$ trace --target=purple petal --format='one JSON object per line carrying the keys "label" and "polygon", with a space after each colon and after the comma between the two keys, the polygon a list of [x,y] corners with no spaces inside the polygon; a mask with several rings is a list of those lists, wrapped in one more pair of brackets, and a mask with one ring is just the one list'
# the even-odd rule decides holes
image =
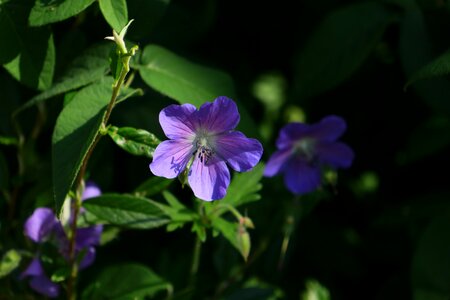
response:
{"label": "purple petal", "polygon": [[208,102],[204,103],[199,109],[198,114],[198,118],[199,126],[204,129],[211,133],[220,133],[229,131],[234,129],[237,125],[239,123],[240,117],[237,106],[233,100],[224,96],[217,97],[212,103]]}
{"label": "purple petal", "polygon": [[193,152],[193,147],[192,142],[184,140],[167,140],[159,144],[155,150],[152,163],[149,166],[151,171],[154,175],[169,178],[174,178],[178,176],[185,168],[187,164],[192,156]]}
{"label": "purple petal", "polygon": [[289,159],[291,157],[292,151],[290,148],[286,148],[288,149],[280,150],[276,151],[270,158],[266,165],[264,172],[264,176],[269,177],[270,177],[274,176],[283,171],[285,164]]}
{"label": "purple petal", "polygon": [[165,108],[160,112],[159,117],[159,121],[162,128],[166,136],[171,139],[186,139],[194,136],[195,126],[196,125],[195,121],[194,112],[196,112],[196,107],[191,104],[185,104],[181,105],[171,105]]}
{"label": "purple petal", "polygon": [[344,143],[336,142],[331,142],[329,143],[318,143],[315,147],[316,154],[318,159],[321,163],[329,165],[336,168],[346,168],[350,167],[354,158],[354,153],[352,149]]}
{"label": "purple petal", "polygon": [[263,151],[261,143],[255,139],[248,138],[239,131],[235,131],[218,136],[216,142],[216,151],[220,157],[227,161],[230,167],[237,171],[242,172],[248,171],[256,165],[261,158]]}
{"label": "purple petal", "polygon": [[41,263],[39,258],[35,257],[28,266],[26,270],[25,271],[21,273],[20,278],[22,278],[22,279],[28,276],[38,276],[43,275],[45,274]]}
{"label": "purple petal", "polygon": [[90,181],[89,181],[87,182],[86,183],[85,188],[82,194],[82,199],[83,201],[90,198],[96,197],[101,195],[102,193],[100,189],[94,182]]}
{"label": "purple petal", "polygon": [[278,149],[285,149],[292,146],[295,142],[305,137],[309,137],[311,130],[311,126],[307,124],[299,123],[289,123],[281,129],[276,143]]}
{"label": "purple petal", "polygon": [[319,167],[311,166],[305,161],[297,158],[290,160],[286,165],[285,169],[285,173],[284,180],[287,187],[292,193],[300,195],[312,192],[320,186],[321,182],[321,172]]}
{"label": "purple petal", "polygon": [[49,278],[44,275],[40,275],[42,276],[37,276],[32,278],[29,283],[30,287],[37,292],[50,298],[55,298],[59,296],[59,287],[56,283],[52,282]]}
{"label": "purple petal", "polygon": [[33,213],[26,221],[24,227],[24,231],[25,235],[35,242],[40,243],[50,235],[58,222],[54,214],[51,209],[47,208],[37,208]]}
{"label": "purple petal", "polygon": [[84,248],[89,246],[98,245],[100,242],[101,235],[103,230],[103,226],[101,225],[97,225],[95,226],[94,226],[82,228],[77,229],[76,238],[76,247],[79,249]]}
{"label": "purple petal", "polygon": [[336,116],[332,115],[323,118],[319,123],[312,125],[311,135],[318,140],[327,141],[331,142],[336,140],[345,132],[346,128],[346,123],[343,118]]}
{"label": "purple petal", "polygon": [[226,195],[226,190],[230,182],[230,174],[225,162],[213,157],[204,165],[197,157],[194,161],[191,167],[188,178],[189,183],[193,191],[195,196],[202,200],[209,201],[220,199]]}
{"label": "purple petal", "polygon": [[79,265],[80,270],[83,269],[84,269],[93,264],[94,261],[96,256],[96,251],[94,247],[88,247],[82,250],[83,251],[84,251],[83,255],[84,255]]}

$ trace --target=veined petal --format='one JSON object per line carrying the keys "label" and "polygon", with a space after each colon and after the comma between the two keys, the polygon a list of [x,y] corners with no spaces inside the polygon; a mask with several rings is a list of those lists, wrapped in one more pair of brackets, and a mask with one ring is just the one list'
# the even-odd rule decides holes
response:
{"label": "veined petal", "polygon": [[151,171],[154,175],[169,178],[174,178],[178,176],[185,168],[187,164],[192,156],[193,152],[193,147],[192,142],[185,140],[166,140],[159,144],[155,150],[152,163],[149,166]]}
{"label": "veined petal", "polygon": [[35,242],[40,243],[52,233],[55,226],[58,222],[54,214],[51,209],[43,207],[44,208],[37,208],[30,217],[26,220],[24,227],[24,231],[25,235]]}
{"label": "veined petal", "polygon": [[205,201],[209,201],[221,199],[226,195],[226,191],[230,181],[230,174],[225,162],[212,157],[206,164],[202,163],[199,158],[195,158],[188,175],[188,181],[193,191],[195,196]]}
{"label": "veined petal", "polygon": [[99,245],[101,236],[103,230],[103,226],[101,225],[95,225],[97,226],[93,226],[82,228],[77,229],[76,238],[76,248],[80,249],[86,247],[95,245]]}
{"label": "veined petal", "polygon": [[60,287],[55,283],[50,280],[47,276],[43,275],[39,276],[36,276],[31,279],[29,283],[30,287],[37,292],[50,298],[54,298],[58,297]]}
{"label": "veined petal", "polygon": [[102,193],[100,189],[95,183],[91,181],[87,181],[85,187],[85,188],[82,194],[82,199],[83,201],[90,198],[96,197],[101,195]]}
{"label": "veined petal", "polygon": [[344,143],[338,142],[331,142],[329,143],[318,143],[315,147],[316,154],[317,158],[321,163],[329,165],[336,168],[346,168],[350,167],[354,158],[354,153],[352,149]]}
{"label": "veined petal", "polygon": [[80,270],[88,267],[93,264],[94,261],[96,256],[96,252],[95,248],[91,246],[84,249],[81,251],[85,251],[84,254],[84,255],[79,265]]}
{"label": "veined petal", "polygon": [[237,171],[242,172],[248,171],[256,165],[260,161],[263,151],[262,145],[258,140],[246,137],[245,135],[238,131],[223,134],[218,136],[215,141],[215,150],[219,156],[225,160],[231,168]]}
{"label": "veined petal", "polygon": [[220,96],[211,103],[207,102],[202,105],[197,113],[198,117],[198,123],[199,127],[211,133],[220,133],[229,131],[234,129],[237,125],[239,123],[240,117],[237,106],[233,100],[224,96]]}
{"label": "veined petal", "polygon": [[309,137],[311,130],[311,126],[307,124],[301,123],[289,123],[281,129],[278,137],[276,143],[277,149],[285,149],[292,146],[295,142],[303,138]]}
{"label": "veined petal", "polygon": [[285,173],[284,180],[286,185],[291,192],[298,195],[306,194],[315,190],[320,186],[321,182],[321,172],[319,167],[310,166],[306,161],[296,158],[289,161],[285,168]]}
{"label": "veined petal", "polygon": [[37,257],[35,257],[28,266],[26,270],[25,271],[21,273],[20,278],[23,278],[29,276],[39,276],[45,274],[41,263],[39,258]]}
{"label": "veined petal", "polygon": [[288,161],[292,154],[292,150],[289,148],[285,149],[276,151],[270,158],[265,167],[264,174],[264,176],[269,177],[270,177],[274,176],[283,171],[285,165],[287,161]]}
{"label": "veined petal", "polygon": [[175,104],[167,107],[162,110],[159,115],[159,121],[162,128],[166,136],[171,139],[189,139],[194,137],[195,125],[196,125],[195,118],[196,107],[191,104],[175,105]]}
{"label": "veined petal", "polygon": [[332,115],[325,117],[318,123],[311,126],[311,136],[318,140],[327,141],[331,142],[336,140],[345,132],[346,128],[346,123],[344,119],[338,116]]}

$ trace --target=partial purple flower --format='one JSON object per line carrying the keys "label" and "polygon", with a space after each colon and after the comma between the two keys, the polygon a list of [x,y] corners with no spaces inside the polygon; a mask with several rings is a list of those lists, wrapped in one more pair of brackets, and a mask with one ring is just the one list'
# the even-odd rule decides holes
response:
{"label": "partial purple flower", "polygon": [[37,208],[33,213],[26,221],[24,227],[24,231],[25,235],[29,237],[33,242],[40,243],[44,241],[54,232],[55,226],[58,226],[58,221],[52,210],[48,208],[43,207],[41,208]]}
{"label": "partial purple flower", "polygon": [[55,298],[59,296],[60,287],[55,283],[50,280],[46,275],[39,259],[39,258],[35,257],[31,262],[25,271],[21,274],[21,278],[31,277],[29,283],[30,287],[35,291],[42,295],[44,295],[50,298]]}
{"label": "partial purple flower", "polygon": [[87,181],[85,185],[85,188],[82,194],[82,196],[81,198],[83,201],[87,199],[97,197],[101,195],[102,194],[101,190],[98,186],[98,185],[91,181]]}
{"label": "partial purple flower", "polygon": [[345,144],[337,141],[346,129],[346,124],[344,120],[337,116],[327,116],[318,123],[310,125],[301,123],[291,123],[282,128],[276,143],[278,150],[272,155],[267,164],[264,173],[265,177],[271,177],[281,173],[284,174],[284,180],[287,187],[293,194],[305,194],[316,190],[321,184],[321,166],[327,166],[334,169],[350,167],[354,157],[354,153],[352,149]]}
{"label": "partial purple flower", "polygon": [[262,145],[255,139],[248,138],[240,132],[234,130],[241,119],[235,102],[227,97],[222,96],[215,99],[212,103],[208,102],[203,104],[198,110],[192,104],[171,105],[160,111],[159,120],[165,134],[169,139],[159,144],[154,153],[150,169],[154,175],[169,178],[175,178],[188,168],[188,181],[196,197],[208,201],[220,199],[224,197],[230,181],[230,175],[227,165],[236,171],[243,172],[252,169],[260,160],[263,150]]}

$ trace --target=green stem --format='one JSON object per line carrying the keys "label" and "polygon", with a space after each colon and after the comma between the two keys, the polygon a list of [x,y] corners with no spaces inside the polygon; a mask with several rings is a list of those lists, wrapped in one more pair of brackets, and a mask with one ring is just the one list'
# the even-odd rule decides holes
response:
{"label": "green stem", "polygon": [[201,243],[202,243],[199,237],[197,236],[195,241],[193,255],[190,273],[190,276],[191,280],[190,285],[194,285],[196,280],[198,270],[199,266],[201,250]]}

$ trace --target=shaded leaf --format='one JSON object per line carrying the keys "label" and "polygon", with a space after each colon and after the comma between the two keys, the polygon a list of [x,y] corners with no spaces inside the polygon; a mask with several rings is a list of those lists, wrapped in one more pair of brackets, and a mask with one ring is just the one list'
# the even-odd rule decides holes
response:
{"label": "shaded leaf", "polygon": [[136,300],[143,300],[155,295],[157,292],[166,291],[171,294],[173,289],[170,283],[160,277],[150,269],[142,265],[129,263],[131,264],[122,264],[110,266],[104,269],[85,290],[82,295],[82,299],[96,300],[97,299],[122,300],[127,300],[131,299]]}
{"label": "shaded leaf", "polygon": [[23,84],[35,89],[43,90],[48,88],[52,84],[55,62],[55,50],[53,36],[49,28],[29,28],[27,24],[27,18],[29,9],[28,2],[18,0],[0,4],[0,39],[3,45],[0,49],[0,62],[8,71],[12,76]]}
{"label": "shaded leaf", "polygon": [[9,184],[9,172],[7,163],[5,158],[2,152],[0,152],[0,190],[3,189],[7,188]]}
{"label": "shaded leaf", "polygon": [[100,9],[103,15],[108,23],[115,31],[119,33],[122,29],[128,22],[128,15],[127,4],[125,0],[99,0]]}
{"label": "shaded leaf", "polygon": [[303,98],[309,98],[335,87],[347,79],[358,69],[368,56],[381,38],[387,26],[393,19],[393,14],[380,3],[372,2],[362,2],[334,11],[323,20],[307,42],[296,61],[296,72],[297,92]]}
{"label": "shaded leaf", "polygon": [[151,158],[153,157],[153,153],[156,147],[160,142],[156,137],[156,136],[143,129],[137,129],[130,127],[123,127],[119,128],[111,125],[108,129],[108,134],[111,138],[119,147],[132,154],[138,156],[143,155]]}
{"label": "shaded leaf", "polygon": [[84,86],[104,78],[104,77],[108,70],[108,55],[113,46],[109,43],[100,43],[88,49],[73,61],[68,67],[66,72],[48,89],[42,93],[37,95],[22,106],[19,110],[23,110],[45,100],[55,96]]}
{"label": "shaded leaf", "polygon": [[111,78],[108,80],[91,85],[79,91],[68,105],[64,107],[57,119],[52,139],[52,152],[53,184],[54,194],[56,205],[56,213],[58,215],[65,198],[77,176],[83,160],[98,133],[106,108],[111,96]]}
{"label": "shaded leaf", "polygon": [[66,0],[49,1],[45,0],[36,0],[35,4],[31,10],[29,17],[29,24],[32,26],[41,26],[47,24],[61,21],[76,15],[83,11],[92,4],[96,0],[78,0],[74,1]]}
{"label": "shaded leaf", "polygon": [[251,244],[250,237],[244,226],[241,226],[237,223],[233,223],[226,220],[220,217],[212,218],[212,224],[213,228],[217,230],[232,244],[234,248],[236,248],[245,260],[247,260],[250,250]]}
{"label": "shaded leaf", "polygon": [[159,193],[167,188],[173,181],[174,180],[167,179],[162,177],[158,177],[154,176],[156,177],[151,177],[138,186],[135,190],[134,193],[140,196],[151,196]]}
{"label": "shaded leaf", "polygon": [[450,73],[450,52],[446,52],[424,66],[412,74],[408,80],[406,87],[411,84],[412,84],[416,81],[430,78],[442,76],[446,75]]}
{"label": "shaded leaf", "polygon": [[93,198],[83,202],[83,206],[91,213],[101,220],[105,221],[106,224],[138,229],[150,229],[159,227],[166,224],[171,220],[161,208],[160,204],[151,200],[144,198],[130,195],[114,194],[105,194],[99,197]]}
{"label": "shaded leaf", "polygon": [[9,274],[16,269],[19,265],[21,260],[21,256],[19,252],[13,249],[8,251],[3,255],[1,262],[0,260],[0,278],[7,276]]}

